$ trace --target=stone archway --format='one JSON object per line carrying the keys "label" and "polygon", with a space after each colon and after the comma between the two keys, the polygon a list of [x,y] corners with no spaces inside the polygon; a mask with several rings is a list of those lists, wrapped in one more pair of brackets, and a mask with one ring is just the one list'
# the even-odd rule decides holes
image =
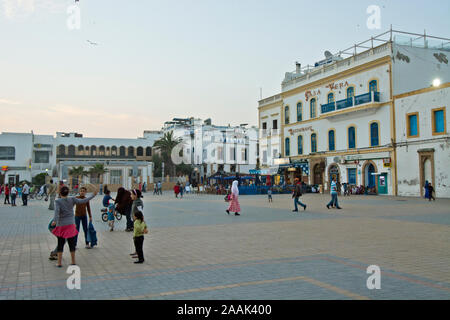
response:
{"label": "stone archway", "polygon": [[331,164],[330,164],[327,171],[328,177],[328,181],[327,183],[328,187],[328,191],[331,190],[331,182],[333,177],[336,177],[336,181],[339,185],[341,182],[341,178],[342,178],[339,166],[337,163],[333,163]]}
{"label": "stone archway", "polygon": [[424,187],[426,180],[432,183],[435,189],[435,174],[434,155],[435,149],[423,149],[418,151],[419,157],[419,161],[420,187],[419,185],[420,190],[420,194],[423,198],[424,194]]}
{"label": "stone archway", "polygon": [[364,188],[367,186],[374,187],[375,187],[376,193],[378,193],[378,186],[377,182],[376,177],[375,175],[372,175],[372,173],[378,173],[378,169],[375,163],[371,160],[366,160],[362,167],[362,180]]}

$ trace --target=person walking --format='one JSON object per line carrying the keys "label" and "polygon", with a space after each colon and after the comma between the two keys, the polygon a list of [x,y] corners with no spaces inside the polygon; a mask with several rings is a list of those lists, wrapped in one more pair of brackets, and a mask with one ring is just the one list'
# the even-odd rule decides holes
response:
{"label": "person walking", "polygon": [[161,181],[158,181],[157,187],[158,189],[159,194],[162,195],[162,185]]}
{"label": "person walking", "polygon": [[269,187],[269,188],[267,192],[268,196],[268,200],[269,202],[273,202],[272,193],[272,187]]}
{"label": "person walking", "polygon": [[235,212],[235,216],[240,216],[240,213],[239,213],[241,210],[240,205],[238,200],[239,192],[238,186],[239,182],[236,180],[234,180],[232,184],[231,191],[231,197],[230,204],[227,210],[226,209],[227,214],[230,214],[230,210],[231,212]]}
{"label": "person walking", "polygon": [[154,188],[153,195],[158,194],[158,187],[156,182],[153,183]]}
{"label": "person walking", "polygon": [[292,197],[294,200],[294,208],[293,212],[298,212],[298,204],[304,208],[305,211],[307,206],[308,205],[303,204],[299,199],[302,195],[302,186],[298,178],[296,178],[294,179],[295,187]]}
{"label": "person walking", "polygon": [[179,187],[179,189],[181,200],[183,197],[184,191],[184,187],[182,182]]}
{"label": "person walking", "polygon": [[132,204],[133,200],[132,200],[130,191],[128,191],[122,187],[120,187],[117,192],[117,195],[115,201],[116,206],[116,210],[123,215],[127,216],[126,217],[127,222],[126,223],[126,227],[125,232],[129,232],[133,231],[133,223],[131,215]]}
{"label": "person walking", "polygon": [[425,192],[425,196],[424,197],[425,199],[429,199],[429,184],[428,180],[426,180],[424,188]]}
{"label": "person walking", "polygon": [[147,186],[146,182],[144,182],[142,188],[142,192],[145,193],[146,193],[146,190]]}
{"label": "person walking", "polygon": [[49,205],[48,209],[50,210],[54,210],[54,205],[56,196],[57,188],[52,179],[51,179],[49,183],[48,187]]}
{"label": "person walking", "polygon": [[174,189],[174,193],[176,198],[178,198],[178,194],[180,193],[180,186],[178,181],[176,185],[175,183]]}
{"label": "person walking", "polygon": [[428,185],[428,198],[430,202],[432,198],[433,200],[434,201],[436,200],[434,196],[433,195],[434,189],[431,182]]}
{"label": "person walking", "polygon": [[17,189],[13,183],[10,191],[11,197],[11,206],[16,206],[16,201],[17,193],[18,193]]}
{"label": "person walking", "polygon": [[[90,205],[89,201],[86,203],[82,203],[76,204],[75,211],[75,222],[77,233],[75,237],[75,247],[77,246],[78,234],[80,230],[80,222],[82,225],[84,234],[85,242],[85,249],[91,249],[87,238],[88,234],[88,224],[87,213],[89,217],[89,222],[92,222],[92,217]],[[75,197],[78,199],[85,199],[87,190],[86,187],[81,187],[79,190],[79,196]]]}
{"label": "person walking", "polygon": [[334,176],[331,183],[331,200],[326,206],[329,210],[331,205],[338,209],[342,209],[343,208],[339,207],[338,200],[338,196],[336,179]]}
{"label": "person walking", "polygon": [[8,184],[6,184],[4,190],[5,195],[4,204],[10,204],[10,189]]}
{"label": "person walking", "polygon": [[30,188],[26,182],[25,182],[22,189],[22,198],[23,206],[27,206],[28,197],[30,192]]}
{"label": "person walking", "polygon": [[92,195],[83,199],[78,199],[74,197],[68,197],[69,189],[67,186],[63,186],[60,190],[60,198],[55,201],[55,205],[54,216],[52,226],[55,226],[53,233],[58,239],[58,258],[57,267],[62,267],[62,262],[63,248],[66,241],[68,242],[71,258],[72,265],[76,264],[75,258],[76,242],[76,237],[78,233],[75,223],[75,218],[73,208],[76,204],[83,204],[87,203],[96,196],[98,191],[95,189]]}

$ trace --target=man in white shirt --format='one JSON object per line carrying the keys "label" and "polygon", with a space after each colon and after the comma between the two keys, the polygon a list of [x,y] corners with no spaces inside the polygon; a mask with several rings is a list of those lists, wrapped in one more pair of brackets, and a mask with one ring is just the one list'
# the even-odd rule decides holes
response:
{"label": "man in white shirt", "polygon": [[16,201],[17,193],[18,193],[17,189],[13,183],[10,193],[11,197],[11,204],[12,206],[16,206],[15,199]]}
{"label": "man in white shirt", "polygon": [[30,191],[30,187],[26,184],[28,183],[24,183],[22,193],[22,198],[23,206],[27,206],[27,202],[29,193]]}

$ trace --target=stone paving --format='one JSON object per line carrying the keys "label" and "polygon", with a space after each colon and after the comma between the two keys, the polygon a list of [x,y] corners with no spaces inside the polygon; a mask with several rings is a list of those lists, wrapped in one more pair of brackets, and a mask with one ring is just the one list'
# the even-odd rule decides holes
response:
{"label": "stone paving", "polygon": [[[431,203],[423,199],[363,196],[340,197],[341,211],[327,209],[328,195],[307,194],[301,198],[309,207],[296,214],[291,212],[293,205],[290,195],[274,195],[274,203],[268,203],[266,196],[240,196],[242,216],[226,215],[223,196],[203,195],[186,195],[183,200],[175,199],[170,192],[158,197],[148,193],[144,196],[145,218],[150,227],[144,243],[145,264],[135,265],[129,255],[133,250],[132,234],[124,232],[125,218],[116,223],[116,231],[109,232],[107,224],[101,221],[101,195],[91,201],[99,245],[90,251],[84,248],[82,230],[77,251],[77,263],[81,270],[81,290],[69,290],[65,283],[69,276],[66,272],[70,259],[67,246],[64,253],[63,268],[56,268],[54,261],[48,260],[49,252],[56,246],[56,238],[46,229],[53,212],[47,209],[48,202],[31,200],[28,207],[22,207],[20,200],[17,207],[5,206],[0,197],[0,299],[270,299],[450,299],[450,199],[440,199]],[[381,269],[381,290],[369,290],[365,284],[370,275],[365,272],[369,265],[378,265]]]}

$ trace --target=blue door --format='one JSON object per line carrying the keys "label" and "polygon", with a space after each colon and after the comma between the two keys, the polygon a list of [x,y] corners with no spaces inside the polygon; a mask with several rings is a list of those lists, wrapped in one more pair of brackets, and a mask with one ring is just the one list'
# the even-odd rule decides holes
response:
{"label": "blue door", "polygon": [[368,184],[369,188],[371,188],[375,187],[375,177],[374,172],[375,174],[375,169],[373,165],[371,163],[368,168]]}

